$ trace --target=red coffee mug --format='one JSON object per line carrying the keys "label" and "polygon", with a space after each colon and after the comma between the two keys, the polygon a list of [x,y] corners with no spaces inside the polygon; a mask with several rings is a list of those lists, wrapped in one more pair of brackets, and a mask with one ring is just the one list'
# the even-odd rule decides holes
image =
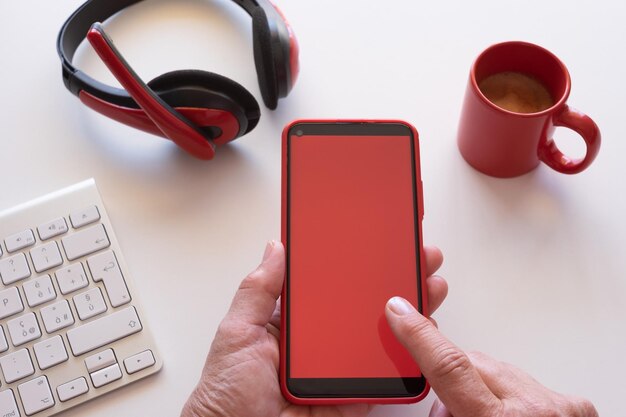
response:
{"label": "red coffee mug", "polygon": [[[530,43],[513,41],[493,45],[479,55],[471,69],[458,131],[458,144],[461,154],[470,165],[485,174],[497,177],[515,177],[535,169],[541,161],[557,171],[568,174],[580,173],[590,165],[599,151],[601,140],[599,128],[589,117],[569,107],[566,103],[571,87],[570,76],[565,66],[554,54],[539,46]],[[555,104],[545,110],[534,113],[517,113],[500,108],[487,99],[479,88],[479,83],[487,77],[501,72],[517,72],[531,76],[543,84],[550,93]],[[552,138],[556,126],[567,127],[577,132],[586,142],[586,155],[579,159],[572,159],[560,152]]]}

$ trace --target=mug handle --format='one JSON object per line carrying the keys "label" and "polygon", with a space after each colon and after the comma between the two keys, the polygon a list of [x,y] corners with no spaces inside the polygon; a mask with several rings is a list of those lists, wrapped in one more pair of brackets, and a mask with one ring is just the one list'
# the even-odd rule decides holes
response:
{"label": "mug handle", "polygon": [[586,146],[586,153],[583,158],[573,159],[565,155],[560,151],[552,138],[547,139],[539,144],[538,155],[541,160],[556,171],[567,174],[575,174],[580,172],[587,168],[593,161],[599,152],[601,141],[601,135],[598,127],[594,121],[586,115],[565,105],[563,109],[553,117],[554,126],[561,127],[566,127],[573,130],[579,134],[585,142]]}

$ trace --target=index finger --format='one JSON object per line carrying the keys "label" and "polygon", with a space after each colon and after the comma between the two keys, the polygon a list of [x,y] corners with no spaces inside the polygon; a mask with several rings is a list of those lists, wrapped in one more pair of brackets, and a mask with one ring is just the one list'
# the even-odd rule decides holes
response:
{"label": "index finger", "polygon": [[497,415],[500,405],[499,399],[491,392],[478,373],[465,353],[441,334],[435,326],[404,299],[399,297],[393,297],[387,304],[385,313],[389,324],[397,339],[405,346],[416,362],[434,390],[450,412],[456,417]]}

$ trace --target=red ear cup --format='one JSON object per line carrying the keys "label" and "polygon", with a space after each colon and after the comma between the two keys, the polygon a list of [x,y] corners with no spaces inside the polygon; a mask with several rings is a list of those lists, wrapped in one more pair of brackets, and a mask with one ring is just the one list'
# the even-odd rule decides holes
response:
{"label": "red ear cup", "polygon": [[253,47],[254,57],[259,84],[262,97],[267,108],[274,110],[277,106],[279,95],[278,77],[271,40],[271,34],[267,17],[264,8],[257,7],[252,14]]}
{"label": "red ear cup", "polygon": [[[239,126],[237,135],[227,140],[231,140],[243,135],[253,129],[259,121],[260,115],[260,110],[257,102],[254,98],[243,86],[228,78],[211,72],[196,70],[179,70],[163,74],[149,82],[148,86],[163,100],[171,106],[178,109],[191,108],[216,109],[228,112],[235,118]],[[203,125],[196,120],[193,120],[200,129],[208,132],[211,136],[216,138],[215,143],[221,144],[219,136],[220,126],[210,125]]]}
{"label": "red ear cup", "polygon": [[[289,55],[290,83],[288,87],[288,92],[290,92],[296,82],[299,75],[300,68],[299,63],[299,44],[296,37],[294,32],[289,23],[285,20],[289,35]],[[282,14],[279,9],[277,9],[281,15],[282,17]]]}

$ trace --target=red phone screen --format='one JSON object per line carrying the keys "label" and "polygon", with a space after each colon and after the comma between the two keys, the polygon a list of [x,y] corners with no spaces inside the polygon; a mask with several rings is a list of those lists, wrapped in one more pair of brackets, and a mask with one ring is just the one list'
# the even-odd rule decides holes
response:
{"label": "red phone screen", "polygon": [[401,295],[417,306],[419,295],[419,251],[414,156],[411,136],[327,135],[289,135],[288,212],[289,378],[386,378],[417,377],[421,375],[413,359],[393,336],[384,316],[385,305],[390,296]]}

